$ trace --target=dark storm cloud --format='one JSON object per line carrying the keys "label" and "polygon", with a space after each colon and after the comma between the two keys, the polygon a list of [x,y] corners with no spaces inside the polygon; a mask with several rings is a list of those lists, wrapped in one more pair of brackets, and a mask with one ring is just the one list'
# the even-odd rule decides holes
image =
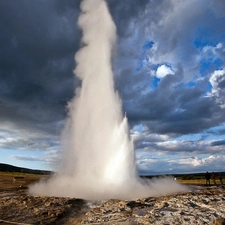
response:
{"label": "dark storm cloud", "polygon": [[[202,87],[202,84],[192,87],[186,86],[180,82],[182,79],[182,69],[175,74],[164,77],[159,83],[158,88],[148,93],[140,93],[144,90],[141,80],[139,86],[137,83],[138,80],[129,81],[125,79],[122,93],[125,93],[122,96],[129,99],[124,101],[124,107],[130,122],[134,124],[141,122],[147,125],[153,133],[168,134],[174,133],[179,134],[197,133],[216,125],[219,125],[224,119],[222,111],[214,98],[209,98],[205,96],[205,91]],[[139,87],[139,90],[135,90],[135,88],[127,85],[136,82],[135,87]],[[149,81],[145,81],[145,85],[149,83]]]}
{"label": "dark storm cloud", "polygon": [[79,48],[80,30],[75,26],[79,11],[79,1],[51,1],[36,0],[32,1],[26,0],[19,1],[5,0],[0,2],[0,47],[1,51],[0,58],[0,81],[1,119],[18,120],[29,121],[29,118],[38,123],[57,120],[65,116],[64,109],[66,102],[73,96],[74,88],[79,82],[74,81],[72,71],[74,67],[74,52]]}
{"label": "dark storm cloud", "polygon": [[211,146],[218,146],[225,145],[225,140],[221,140],[219,141],[215,141],[211,143]]}
{"label": "dark storm cloud", "polygon": [[224,78],[219,82],[218,87],[222,89],[225,89],[225,78]]}
{"label": "dark storm cloud", "polygon": [[[73,97],[75,87],[79,85],[79,81],[75,79],[72,72],[75,66],[74,59],[74,55],[80,45],[81,31],[76,25],[79,12],[79,7],[80,1],[68,0],[64,1],[56,0],[35,0],[31,1],[27,0],[16,1],[10,0],[4,0],[0,2],[0,30],[1,34],[0,39],[0,81],[1,120],[18,121],[22,125],[26,119],[26,124],[38,123],[38,124],[56,121],[65,118],[65,107],[68,101]],[[115,21],[119,28],[119,32],[122,36],[127,31],[122,27],[129,23],[130,18],[137,16],[140,11],[143,10],[148,1],[141,1],[143,2],[133,1],[130,5],[129,1],[109,1],[110,10]]]}
{"label": "dark storm cloud", "polygon": [[[72,71],[75,67],[74,56],[80,45],[81,32],[76,23],[79,13],[80,0],[48,0],[23,0],[19,1],[3,0],[0,3],[0,50],[0,96],[1,106],[0,116],[1,120],[8,120],[21,125],[30,127],[35,126],[52,132],[52,126],[66,117],[65,108],[68,101],[73,97],[75,87],[81,83],[74,78]],[[127,115],[131,126],[135,125],[141,122],[147,125],[150,131],[165,134],[183,134],[199,132],[212,126],[219,125],[223,120],[223,110],[219,106],[215,98],[206,97],[205,87],[208,81],[200,81],[194,88],[180,84],[194,74],[187,75],[183,65],[177,65],[178,71],[173,75],[167,75],[158,82],[157,88],[151,86],[155,77],[148,72],[155,66],[148,62],[149,69],[142,62],[147,55],[147,50],[143,50],[143,46],[154,37],[159,42],[158,51],[154,53],[148,52],[150,58],[156,59],[160,58],[161,54],[173,52],[181,43],[189,41],[186,37],[196,19],[199,23],[204,20],[203,13],[205,9],[198,13],[201,8],[201,1],[196,6],[197,11],[193,14],[193,18],[187,15],[180,16],[176,5],[173,1],[127,0],[122,1],[116,0],[108,0],[109,9],[116,24],[118,36],[118,50],[114,63],[116,88],[119,92],[123,103],[123,108]],[[185,46],[182,57],[190,59],[194,50]],[[218,86],[224,89],[224,80],[221,80]],[[212,1],[212,6],[215,12],[219,10]],[[177,18],[182,19],[179,24]],[[134,36],[135,40],[128,40]],[[150,51],[156,44],[152,44]],[[151,32],[145,33],[148,28]],[[172,14],[172,20],[168,19]],[[185,25],[185,29],[180,28]]]}
{"label": "dark storm cloud", "polygon": [[133,32],[133,28],[132,30],[128,29],[130,25],[130,24],[136,17],[140,17],[140,14],[143,14],[146,6],[149,4],[149,0],[141,0],[143,1],[135,0],[131,1],[129,0],[125,0],[121,1],[117,0],[108,0],[109,9],[111,13],[117,27],[117,31],[119,35],[119,36],[123,37],[129,35],[130,32]]}
{"label": "dark storm cloud", "polygon": [[[219,107],[211,99],[202,97],[196,98],[184,104],[180,101],[179,97],[186,92],[191,92],[194,88],[188,89],[183,88],[185,89],[179,90],[172,94],[165,94],[162,96],[157,94],[149,96],[148,100],[150,106],[148,107],[149,113],[143,114],[140,113],[135,117],[141,121],[145,121],[151,131],[157,133],[165,134],[174,133],[181,134],[196,133],[215,125],[219,125],[223,120],[223,115],[218,115],[218,111],[221,111]],[[188,93],[186,93],[186,98],[192,98],[188,97]],[[154,98],[154,100],[150,103],[150,99]],[[147,107],[146,102],[143,108]],[[195,91],[199,93],[199,90]],[[141,105],[139,108],[143,107]]]}

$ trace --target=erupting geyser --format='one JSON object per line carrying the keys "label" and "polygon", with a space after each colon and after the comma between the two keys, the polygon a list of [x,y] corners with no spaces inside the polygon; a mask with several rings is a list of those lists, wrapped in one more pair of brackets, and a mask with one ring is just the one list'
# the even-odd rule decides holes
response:
{"label": "erupting geyser", "polygon": [[132,199],[181,191],[187,189],[169,178],[158,179],[147,181],[139,178],[136,167],[135,161],[133,144],[129,135],[129,129],[126,117],[123,116],[120,98],[114,90],[113,74],[111,67],[111,52],[116,39],[116,28],[109,13],[105,0],[83,0],[81,4],[81,13],[79,17],[78,23],[83,32],[82,42],[82,46],[75,56],[76,66],[75,73],[82,81],[82,85],[80,89],[76,91],[76,95],[72,101],[68,104],[69,115],[61,140],[62,153],[59,171],[46,182],[41,182],[31,186],[29,192],[35,195],[66,196],[88,199],[108,199],[112,198],[127,199]]}

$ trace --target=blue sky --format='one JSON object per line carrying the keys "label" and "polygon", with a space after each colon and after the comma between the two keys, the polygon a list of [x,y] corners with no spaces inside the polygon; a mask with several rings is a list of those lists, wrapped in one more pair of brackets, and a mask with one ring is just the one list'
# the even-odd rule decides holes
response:
{"label": "blue sky", "polygon": [[[202,172],[209,171],[225,171],[225,25],[225,4],[223,0],[193,0],[185,1],[167,0],[161,1],[139,0],[108,0],[108,6],[117,27],[117,45],[113,52],[112,68],[114,72],[115,86],[121,97],[123,109],[128,118],[131,135],[134,141],[138,167],[141,174]],[[79,49],[81,32],[76,23],[79,13],[79,1],[39,0],[30,1],[24,0],[16,2],[12,0],[2,0],[0,4],[0,28],[1,32],[0,43],[1,50],[0,56],[0,162],[25,167],[43,169],[54,169],[56,157],[60,148],[59,144],[60,136],[66,117],[66,104],[73,97],[75,88],[80,85],[80,81],[73,76],[74,62],[74,54]]]}

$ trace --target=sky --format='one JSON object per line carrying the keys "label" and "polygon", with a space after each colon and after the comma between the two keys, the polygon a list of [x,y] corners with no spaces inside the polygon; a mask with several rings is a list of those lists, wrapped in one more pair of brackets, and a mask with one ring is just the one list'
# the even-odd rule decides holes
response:
{"label": "sky", "polygon": [[[128,119],[131,137],[134,141],[137,166],[140,174],[191,173],[210,171],[225,171],[225,12],[225,1],[218,0],[108,0],[109,10],[117,28],[117,44],[113,51],[112,68],[114,73],[115,89],[119,92],[124,113]],[[54,170],[56,158],[60,148],[60,137],[67,115],[67,104],[75,94],[75,89],[81,85],[80,80],[74,76],[73,71],[75,67],[74,54],[80,48],[81,31],[77,24],[79,13],[80,0],[22,0],[18,1],[10,0],[0,0],[0,149],[0,163],[7,163],[13,165],[36,169]]]}

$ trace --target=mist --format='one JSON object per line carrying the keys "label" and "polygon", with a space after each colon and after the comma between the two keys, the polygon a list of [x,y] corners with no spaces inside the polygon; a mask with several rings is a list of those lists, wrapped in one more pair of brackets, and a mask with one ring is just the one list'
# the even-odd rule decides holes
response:
{"label": "mist", "polygon": [[75,55],[76,66],[74,73],[82,82],[81,88],[77,89],[74,97],[68,104],[67,108],[68,112],[68,116],[66,124],[61,136],[61,152],[58,164],[58,172],[48,180],[40,182],[30,186],[29,193],[33,195],[38,195],[68,197],[73,197],[91,200],[104,200],[113,198],[122,199],[133,199],[145,197],[162,195],[184,191],[188,191],[186,187],[179,184],[170,178],[164,178],[148,180],[139,178],[136,166],[133,142],[130,136],[128,122],[122,110],[122,106],[119,94],[115,91],[114,86],[113,74],[111,64],[112,50],[116,43],[116,27],[110,15],[106,2],[103,0],[83,0],[80,7],[81,11],[78,21],[78,23],[83,33],[80,50]]}

